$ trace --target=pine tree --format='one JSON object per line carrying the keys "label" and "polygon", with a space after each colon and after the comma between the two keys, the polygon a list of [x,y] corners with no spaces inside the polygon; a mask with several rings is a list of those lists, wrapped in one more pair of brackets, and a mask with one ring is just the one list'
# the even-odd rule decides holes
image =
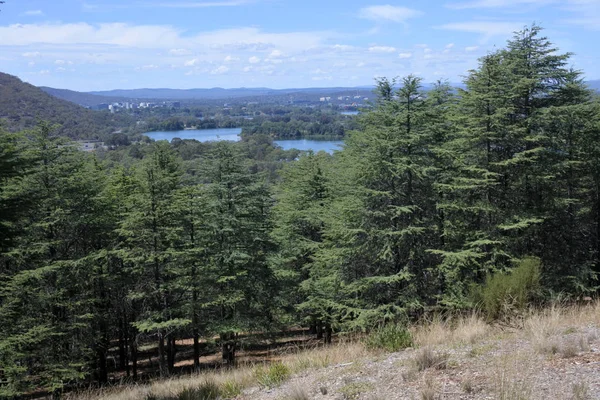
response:
{"label": "pine tree", "polygon": [[323,243],[327,214],[331,205],[331,191],[328,172],[331,157],[323,152],[315,154],[311,152],[303,156],[296,162],[286,167],[282,172],[282,180],[277,187],[276,204],[274,209],[275,221],[273,236],[279,245],[279,252],[274,260],[279,280],[278,284],[281,288],[281,293],[287,312],[293,315],[293,307],[297,304],[303,311],[300,316],[304,323],[308,323],[320,339],[324,322],[327,327],[332,325],[328,318],[327,311],[320,307],[324,293],[315,287],[314,257]]}
{"label": "pine tree", "polygon": [[176,231],[178,219],[172,206],[175,194],[180,184],[181,172],[178,161],[168,143],[159,142],[154,145],[151,153],[143,162],[137,173],[136,182],[136,189],[130,198],[127,213],[118,232],[124,239],[124,247],[128,251],[123,253],[124,261],[132,264],[134,277],[137,281],[137,285],[130,289],[129,298],[143,304],[140,315],[133,325],[140,332],[157,338],[159,368],[161,376],[167,376],[173,364],[175,352],[173,335],[177,330],[188,325],[191,321],[180,313],[177,293],[182,289],[173,286],[177,273],[176,257],[174,253],[174,245],[178,239]]}
{"label": "pine tree", "polygon": [[206,190],[207,210],[206,217],[207,241],[205,245],[209,262],[207,268],[206,297],[210,300],[202,306],[209,311],[210,331],[220,335],[224,362],[234,363],[240,333],[256,330],[266,331],[275,321],[270,305],[270,300],[276,292],[273,279],[273,274],[268,264],[268,258],[273,248],[269,235],[271,227],[270,212],[271,203],[269,195],[263,182],[255,176],[249,173],[242,163],[234,145],[227,143],[217,143],[207,163],[207,170],[205,176],[208,180]]}

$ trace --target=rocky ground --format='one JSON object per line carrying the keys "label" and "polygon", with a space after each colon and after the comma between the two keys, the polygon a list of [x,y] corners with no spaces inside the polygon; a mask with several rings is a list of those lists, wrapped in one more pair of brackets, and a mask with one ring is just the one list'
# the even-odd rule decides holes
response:
{"label": "rocky ground", "polygon": [[[470,327],[475,331],[469,333],[467,326],[463,338],[446,333],[449,343],[443,343],[444,337],[428,337],[426,332],[420,334],[423,347],[369,357],[300,373],[279,387],[272,389],[253,388],[246,391],[239,399],[299,399],[367,399],[371,400],[388,399],[491,399],[514,400],[539,399],[600,399],[600,328],[597,323],[597,310],[590,310],[591,315],[577,315],[565,316],[558,312],[526,320],[522,329]],[[443,329],[436,333],[429,331],[431,336],[444,334]]]}

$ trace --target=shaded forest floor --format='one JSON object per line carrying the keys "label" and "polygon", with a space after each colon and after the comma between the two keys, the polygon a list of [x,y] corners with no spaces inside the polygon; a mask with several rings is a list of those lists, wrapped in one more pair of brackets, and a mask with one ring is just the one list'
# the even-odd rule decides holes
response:
{"label": "shaded forest floor", "polygon": [[556,307],[514,318],[502,324],[488,324],[477,316],[427,321],[411,328],[415,344],[413,348],[392,353],[366,348],[362,341],[340,338],[332,346],[305,348],[291,345],[284,351],[266,354],[263,360],[271,362],[270,366],[262,366],[258,356],[253,362],[235,369],[207,372],[144,384],[69,395],[71,399],[94,400],[98,399],[125,400],[153,398],[162,400],[181,399],[187,388],[217,388],[221,398],[245,400],[271,399],[276,400],[333,399],[345,400],[360,399],[372,400],[395,399],[499,399],[506,400],[549,399],[580,400],[600,398],[600,302],[588,306]]}

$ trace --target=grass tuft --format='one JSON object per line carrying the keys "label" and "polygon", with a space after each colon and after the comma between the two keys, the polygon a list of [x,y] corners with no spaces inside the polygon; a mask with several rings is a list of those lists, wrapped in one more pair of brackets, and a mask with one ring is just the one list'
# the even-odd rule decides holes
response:
{"label": "grass tuft", "polygon": [[430,368],[440,369],[446,369],[448,366],[449,355],[447,353],[439,352],[434,352],[430,347],[425,347],[418,352],[416,356],[413,360],[413,365],[417,371],[423,371]]}
{"label": "grass tuft", "polygon": [[290,368],[282,363],[280,362],[275,362],[266,367],[264,366],[257,367],[254,372],[257,381],[260,386],[268,388],[272,388],[278,386],[289,378],[291,374]]}

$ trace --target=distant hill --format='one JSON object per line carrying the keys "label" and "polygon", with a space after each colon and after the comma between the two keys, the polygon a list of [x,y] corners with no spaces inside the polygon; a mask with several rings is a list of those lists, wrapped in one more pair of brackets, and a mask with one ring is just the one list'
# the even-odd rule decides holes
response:
{"label": "distant hill", "polygon": [[114,115],[107,112],[98,112],[89,110],[65,100],[59,99],[30,84],[23,82],[18,78],[4,73],[0,73],[0,124],[11,132],[34,127],[40,119],[62,125],[56,133],[76,139],[104,138],[108,134],[118,129],[130,126],[132,122],[129,116],[123,115]]}
{"label": "distant hill", "polygon": [[124,102],[130,100],[122,97],[113,97],[101,96],[88,93],[75,91],[64,89],[60,89],[48,87],[39,87],[40,89],[49,94],[60,99],[66,100],[82,106],[89,107],[97,106],[99,104],[105,103]]}
{"label": "distant hill", "polygon": [[299,93],[322,94],[329,94],[335,92],[340,92],[362,90],[373,90],[368,87],[355,88],[333,87],[331,88],[300,88],[280,89],[258,88],[243,88],[225,89],[221,88],[199,89],[170,89],[166,88],[148,89],[150,88],[140,89],[99,91],[89,92],[90,94],[102,96],[107,96],[144,99],[161,99],[180,100],[203,99],[229,99],[246,97],[269,96],[283,95]]}
{"label": "distant hill", "polygon": [[600,80],[591,80],[586,82],[589,88],[590,87],[592,89],[597,91],[600,92]]}

